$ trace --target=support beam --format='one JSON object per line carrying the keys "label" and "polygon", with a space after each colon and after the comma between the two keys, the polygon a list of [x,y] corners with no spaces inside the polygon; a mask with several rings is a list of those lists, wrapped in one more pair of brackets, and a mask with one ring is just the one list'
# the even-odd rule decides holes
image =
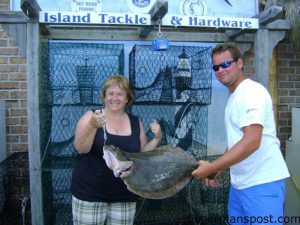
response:
{"label": "support beam", "polygon": [[255,68],[256,70],[253,79],[257,81],[263,85],[269,90],[269,64],[273,54],[273,50],[274,48],[278,43],[280,41],[285,37],[286,33],[286,31],[270,31],[267,29],[260,29],[256,32],[255,39],[254,47],[255,57]]}
{"label": "support beam", "polygon": [[21,0],[21,8],[22,10],[25,14],[26,15],[30,18],[34,18],[38,19],[39,15],[39,11],[41,11],[41,10],[36,0]]}
{"label": "support beam", "polygon": [[156,25],[157,25],[157,22],[161,19],[167,14],[168,10],[168,1],[164,0],[157,0],[151,9],[149,13],[151,16],[151,20],[152,26],[149,26],[141,28],[140,33],[140,38],[146,38],[150,33],[153,29],[153,26]]}
{"label": "support beam", "polygon": [[[137,40],[150,41],[157,38],[157,33],[152,32],[145,38],[139,38],[139,32],[138,28],[130,28],[122,30],[112,29],[103,30],[103,29],[83,29],[58,28],[50,27],[50,36],[44,36],[44,38],[62,40],[79,40],[77,39],[86,40],[97,40],[120,41],[127,41]],[[215,33],[210,32],[204,33],[199,32],[195,31],[184,31],[178,32],[177,30],[171,29],[168,30],[166,29],[163,34],[167,36],[169,41],[179,41],[179,42],[183,40],[189,42],[226,42],[226,37],[223,32]],[[254,34],[245,34],[242,36],[237,38],[236,42],[241,42],[254,43]]]}
{"label": "support beam", "polygon": [[284,17],[283,14],[283,8],[280,6],[273,6],[269,8],[268,9],[263,11],[256,16],[254,17],[256,18],[260,19],[259,20],[260,25],[265,25],[278,19],[282,19]]}
{"label": "support beam", "polygon": [[288,20],[283,19],[279,19],[277,20],[276,20],[268,24],[265,24],[267,25],[261,27],[261,28],[265,28],[271,30],[290,30],[292,25],[291,26],[291,22]]}

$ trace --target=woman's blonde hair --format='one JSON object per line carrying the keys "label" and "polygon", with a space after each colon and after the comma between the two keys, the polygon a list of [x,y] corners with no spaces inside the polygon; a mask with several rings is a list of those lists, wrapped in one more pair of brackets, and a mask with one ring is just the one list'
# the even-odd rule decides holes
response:
{"label": "woman's blonde hair", "polygon": [[134,99],[134,98],[129,82],[127,78],[126,78],[122,75],[112,75],[107,78],[102,87],[101,95],[102,99],[102,101],[105,97],[106,90],[111,87],[116,86],[125,91],[127,95],[127,98],[128,102],[126,103],[126,107],[133,103]]}

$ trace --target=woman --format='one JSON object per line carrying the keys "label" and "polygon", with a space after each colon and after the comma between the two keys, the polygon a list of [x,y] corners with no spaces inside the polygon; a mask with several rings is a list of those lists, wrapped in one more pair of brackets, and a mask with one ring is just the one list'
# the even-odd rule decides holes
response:
{"label": "woman", "polygon": [[113,224],[133,224],[135,213],[137,196],[129,191],[123,182],[120,178],[115,178],[112,171],[107,167],[103,157],[103,144],[111,144],[129,152],[135,152],[152,150],[159,145],[162,138],[162,132],[159,124],[155,122],[150,124],[151,131],[154,133],[154,138],[148,142],[143,125],[138,117],[125,112],[125,110],[133,101],[133,96],[127,79],[124,76],[118,75],[116,76],[110,76],[105,82],[102,89],[102,97],[105,107],[100,110],[89,110],[79,120],[76,127],[74,145],[80,156],[80,160],[74,171],[71,185],[72,199],[72,209],[74,225],[95,224],[104,224],[108,225]]}

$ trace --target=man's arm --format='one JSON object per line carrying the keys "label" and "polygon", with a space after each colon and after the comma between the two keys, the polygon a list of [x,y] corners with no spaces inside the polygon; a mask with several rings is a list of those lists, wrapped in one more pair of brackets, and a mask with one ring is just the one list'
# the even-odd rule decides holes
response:
{"label": "man's arm", "polygon": [[252,124],[243,128],[243,135],[242,139],[235,144],[232,148],[227,151],[220,157],[213,162],[203,161],[199,161],[199,167],[191,173],[196,179],[202,179],[206,178],[210,175],[218,172],[219,171],[224,170],[237,163],[243,160],[249,156],[259,148],[261,142],[263,127],[258,124]]}

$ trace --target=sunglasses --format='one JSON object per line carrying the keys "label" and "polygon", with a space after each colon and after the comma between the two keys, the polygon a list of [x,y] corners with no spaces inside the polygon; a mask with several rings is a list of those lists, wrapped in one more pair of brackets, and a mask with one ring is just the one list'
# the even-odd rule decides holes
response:
{"label": "sunglasses", "polygon": [[220,66],[222,69],[225,69],[231,66],[232,63],[236,61],[237,60],[233,60],[231,61],[225,61],[221,63],[218,65],[213,65],[212,68],[216,73],[219,69]]}

